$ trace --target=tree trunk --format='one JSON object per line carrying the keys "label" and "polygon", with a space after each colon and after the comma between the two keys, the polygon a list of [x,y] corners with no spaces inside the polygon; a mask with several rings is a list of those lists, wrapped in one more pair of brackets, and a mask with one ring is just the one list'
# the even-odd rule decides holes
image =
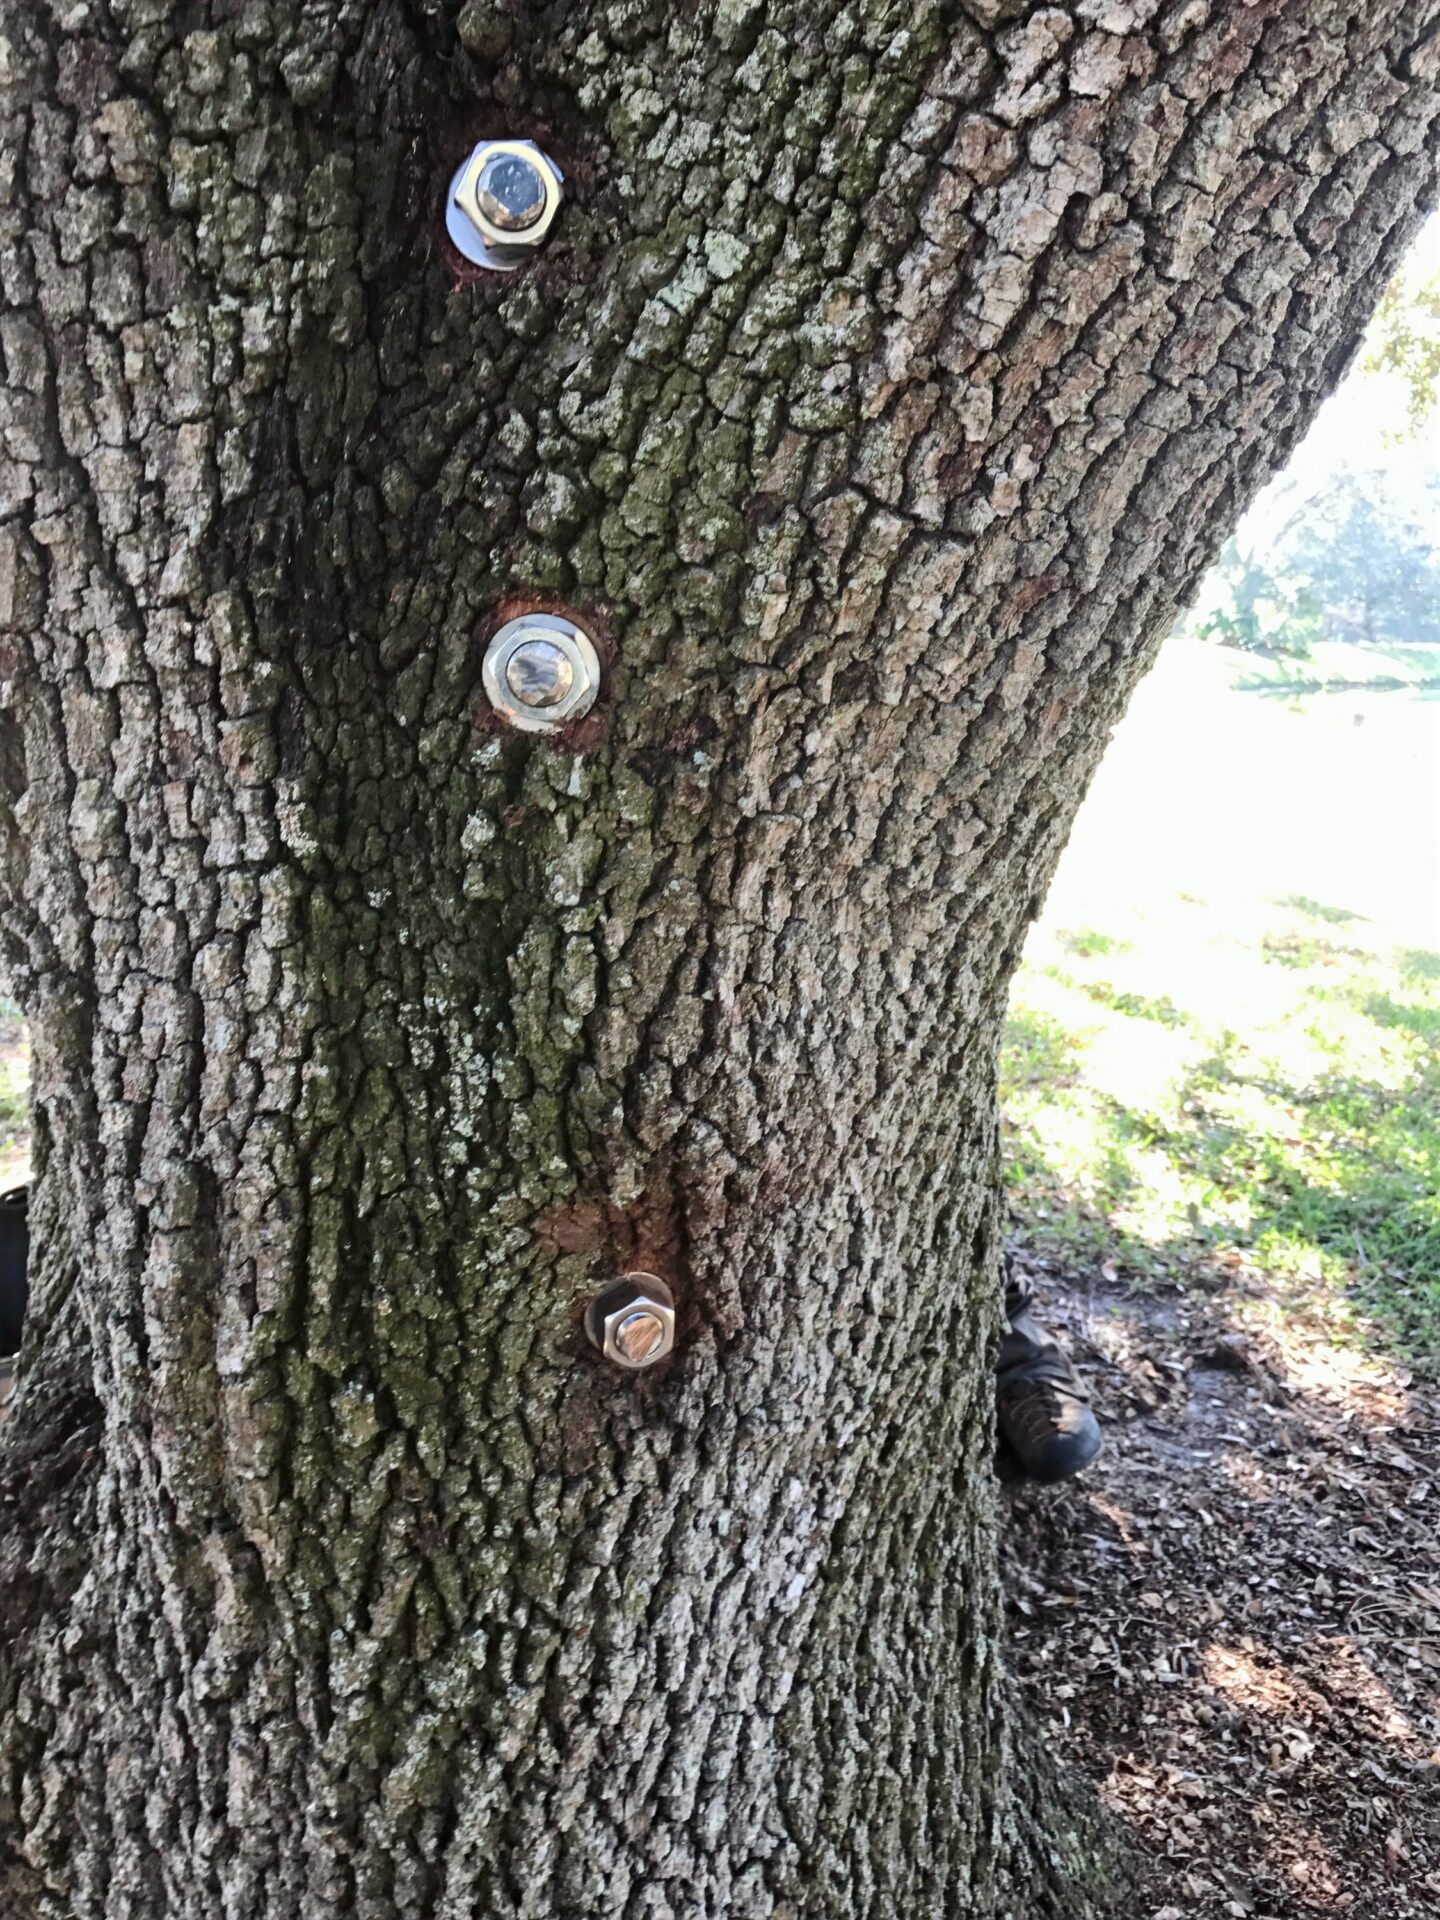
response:
{"label": "tree trunk", "polygon": [[[34,1030],[38,1161],[34,1306],[0,1464],[0,1909],[17,1920],[931,1917],[1088,1908],[1084,1887],[1047,1895],[1011,1781],[997,1635],[988,1360],[997,1307],[995,1043],[1010,973],[1101,748],[1181,598],[1336,379],[1434,185],[1440,29],[1436,0],[1079,1],[777,0],[309,4],[34,4],[5,26],[0,780],[10,962]],[[443,240],[444,183],[476,137],[534,136],[564,167],[570,197],[547,251],[513,276],[467,270]],[[607,653],[601,704],[558,743],[501,728],[480,692],[483,641],[506,612],[539,604],[583,611]],[[668,1277],[680,1303],[676,1354],[650,1374],[612,1372],[580,1328],[596,1285],[637,1263]]]}

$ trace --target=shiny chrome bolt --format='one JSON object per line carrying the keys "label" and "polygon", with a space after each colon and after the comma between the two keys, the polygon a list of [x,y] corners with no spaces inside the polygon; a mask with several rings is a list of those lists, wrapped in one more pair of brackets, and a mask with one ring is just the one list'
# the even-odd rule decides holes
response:
{"label": "shiny chrome bolt", "polygon": [[451,181],[446,210],[447,232],[459,251],[474,264],[506,272],[520,265],[544,244],[559,212],[563,196],[563,176],[556,164],[531,141],[482,141],[472,152]]}
{"label": "shiny chrome bolt", "polygon": [[545,209],[545,186],[539,165],[527,157],[501,149],[492,149],[481,164],[476,185],[476,198],[479,209],[492,226],[509,233],[526,231],[540,219]]}
{"label": "shiny chrome bolt", "polygon": [[552,640],[526,639],[510,655],[506,668],[506,682],[510,691],[522,706],[533,709],[548,709],[564,699],[573,686],[574,669],[566,653]]}
{"label": "shiny chrome bolt", "polygon": [[488,643],[481,673],[486,693],[494,709],[516,729],[534,732],[555,731],[589,711],[599,691],[601,676],[599,660],[592,640],[573,620],[559,615],[527,614],[504,625]]}
{"label": "shiny chrome bolt", "polygon": [[609,1362],[628,1370],[639,1370],[655,1364],[673,1351],[675,1322],[673,1297],[667,1283],[649,1272],[634,1272],[619,1278],[595,1297],[587,1308],[585,1318],[586,1334]]}

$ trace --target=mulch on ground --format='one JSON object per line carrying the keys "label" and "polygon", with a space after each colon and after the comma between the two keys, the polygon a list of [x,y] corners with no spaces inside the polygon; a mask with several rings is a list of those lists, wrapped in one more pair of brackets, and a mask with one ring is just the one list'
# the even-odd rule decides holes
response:
{"label": "mulch on ground", "polygon": [[1231,1293],[1060,1292],[1060,1281],[1036,1269],[1045,1320],[1067,1339],[1108,1429],[1106,1453],[1080,1480],[1063,1489],[1011,1488],[1007,1534],[1011,1651],[1035,1713],[1061,1759],[1086,1774],[1133,1841],[1137,1856],[1136,1920],[1308,1920],[1333,1913],[1354,1920],[1433,1920],[1440,1912],[1440,1498],[1440,1396],[1405,1373],[1334,1345],[1319,1327],[1242,1331],[1247,1302]]}

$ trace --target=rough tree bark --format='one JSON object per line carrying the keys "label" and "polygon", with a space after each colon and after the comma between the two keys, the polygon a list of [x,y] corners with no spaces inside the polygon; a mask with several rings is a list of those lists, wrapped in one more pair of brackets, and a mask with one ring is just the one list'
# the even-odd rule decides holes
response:
{"label": "rough tree bark", "polygon": [[[1435,182],[1437,0],[967,0],[554,0],[348,0],[18,0],[4,25],[0,785],[9,962],[34,1027],[39,1158],[35,1308],[0,1466],[0,1908],[16,1920],[907,1915],[1088,1910],[1087,1888],[1020,1848],[997,1657],[987,1360],[995,1315],[995,1036],[1013,963],[1105,738],[1199,569],[1333,384]],[[487,132],[538,136],[573,188],[554,244],[513,279],[474,274],[446,252],[438,206],[457,157]],[[479,692],[482,641],[503,613],[537,601],[586,610],[609,650],[603,703],[560,744],[498,732]],[[579,1331],[595,1283],[637,1259],[671,1276],[682,1305],[678,1353],[653,1376],[607,1373]]]}

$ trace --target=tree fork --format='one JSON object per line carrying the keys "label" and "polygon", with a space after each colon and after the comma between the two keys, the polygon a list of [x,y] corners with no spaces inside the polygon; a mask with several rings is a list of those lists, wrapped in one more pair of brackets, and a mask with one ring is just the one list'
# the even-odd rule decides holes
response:
{"label": "tree fork", "polygon": [[[1017,1846],[1029,1761],[1007,1767],[989,1448],[997,1251],[995,1049],[1010,971],[1107,736],[1179,603],[1336,379],[1436,183],[1437,0],[1176,0],[590,3],[37,5],[4,23],[0,819],[7,959],[33,1028],[39,1156],[36,1306],[0,1451],[0,1907],[23,1920],[885,1916],[1053,1909],[1087,1854]],[[444,240],[445,183],[479,137],[537,140],[565,172],[567,202],[541,254],[509,275],[468,266]],[[605,678],[595,710],[554,740],[507,730],[482,695],[485,639],[534,606],[581,617]],[[675,1353],[641,1374],[611,1368],[584,1336],[586,1303],[632,1268],[674,1291]]]}

